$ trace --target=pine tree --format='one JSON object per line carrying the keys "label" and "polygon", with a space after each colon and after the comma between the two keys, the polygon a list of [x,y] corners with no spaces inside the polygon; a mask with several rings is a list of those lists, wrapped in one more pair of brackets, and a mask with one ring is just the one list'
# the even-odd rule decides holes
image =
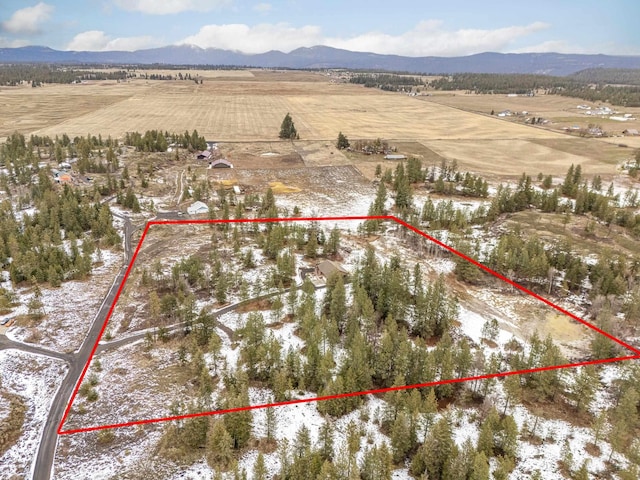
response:
{"label": "pine tree", "polygon": [[332,461],[334,456],[334,432],[332,424],[328,421],[326,419],[320,429],[318,441],[319,443],[319,453],[323,460],[328,461]]}
{"label": "pine tree", "polygon": [[596,387],[599,381],[595,367],[591,366],[582,367],[582,368],[574,374],[574,383],[570,388],[570,392],[574,398],[577,411],[582,412],[589,410],[591,404],[594,399],[596,391]]}
{"label": "pine tree", "polygon": [[284,139],[288,139],[293,140],[299,138],[293,121],[289,113],[287,113],[282,122],[280,131],[279,138]]}
{"label": "pine tree", "polygon": [[484,452],[480,451],[475,456],[471,474],[469,480],[489,480],[490,476],[489,462]]}
{"label": "pine tree", "polygon": [[392,456],[385,442],[383,442],[380,446],[365,450],[362,461],[360,477],[363,480],[391,480],[393,472],[393,463]]}
{"label": "pine tree", "polygon": [[350,144],[346,136],[341,132],[340,131],[338,135],[336,147],[341,150],[341,149],[345,149],[349,147],[351,145]]}
{"label": "pine tree", "polygon": [[267,473],[268,473],[266,468],[263,454],[260,452],[254,465],[252,475],[253,473],[253,480],[267,480]]}
{"label": "pine tree", "polygon": [[[265,429],[267,442],[271,442],[275,439],[277,431],[277,422],[276,413],[274,408],[267,408],[265,412]],[[273,397],[270,402],[271,403],[275,402],[274,401]]]}
{"label": "pine tree", "polygon": [[207,461],[212,468],[225,470],[229,468],[233,460],[233,440],[227,431],[222,420],[215,420],[210,427],[207,440]]}

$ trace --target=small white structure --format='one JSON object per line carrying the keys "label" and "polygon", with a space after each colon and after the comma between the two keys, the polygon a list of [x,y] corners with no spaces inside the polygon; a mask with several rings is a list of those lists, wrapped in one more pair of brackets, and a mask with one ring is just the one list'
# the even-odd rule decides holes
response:
{"label": "small white structure", "polygon": [[389,154],[384,157],[385,160],[405,160],[407,157],[405,155],[397,154]]}
{"label": "small white structure", "polygon": [[189,215],[194,215],[205,214],[209,212],[209,207],[204,203],[200,201],[196,201],[189,207],[188,207],[187,211]]}

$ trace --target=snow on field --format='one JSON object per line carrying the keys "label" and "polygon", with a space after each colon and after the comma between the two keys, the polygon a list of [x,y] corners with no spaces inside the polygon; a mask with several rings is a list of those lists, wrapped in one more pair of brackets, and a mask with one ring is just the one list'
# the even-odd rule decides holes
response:
{"label": "snow on field", "polygon": [[[106,443],[102,446],[98,440],[101,434],[95,432],[75,434],[61,437],[56,454],[54,466],[54,479],[59,480],[71,480],[82,479],[103,480],[118,478],[125,472],[136,472],[123,478],[156,478],[145,471],[145,467],[153,464],[155,459],[151,457],[162,435],[162,428],[154,425],[136,429],[111,430],[115,437],[112,444]],[[158,472],[154,470],[152,475]]]}
{"label": "snow on field", "polygon": [[[371,396],[366,396],[365,404],[359,409],[333,421],[334,437],[334,450],[337,457],[346,446],[348,426],[351,422],[355,422],[361,430],[361,448],[356,460],[361,461],[365,450],[374,446],[379,446],[383,441],[390,445],[390,439],[381,433],[376,423],[385,405],[384,400]],[[312,445],[317,445],[320,430],[325,421],[322,415],[318,413],[316,401],[300,404],[279,406],[274,408],[276,419],[276,428],[275,437],[280,441],[287,439],[290,446],[295,446],[295,439],[297,433],[303,425],[308,428]],[[266,436],[266,409],[257,409],[252,411],[253,415],[253,435],[259,438]],[[249,393],[252,405],[264,404],[271,401],[271,395],[270,390],[250,388]],[[258,455],[257,451],[253,450],[242,457],[240,461],[240,468],[247,470],[248,478],[252,478],[252,471]],[[265,465],[270,477],[276,473],[281,466],[277,451],[273,453],[264,455]],[[406,469],[395,471],[393,478],[402,479],[409,478]],[[294,398],[312,398],[316,396],[310,392]],[[193,478],[210,478],[208,477],[189,477]]]}
{"label": "snow on field", "polygon": [[[14,475],[24,478],[30,477],[29,473],[38,447],[43,426],[51,402],[67,369],[62,362],[44,356],[36,356],[15,350],[0,350],[0,376],[2,383],[0,390],[0,398],[2,393],[18,394],[25,403],[27,408],[21,438],[4,455],[0,456],[0,478],[10,478]],[[0,412],[0,420],[4,416]]]}
{"label": "snow on field", "polygon": [[[563,443],[568,439],[573,457],[574,468],[578,468],[585,459],[589,459],[589,470],[592,474],[605,470],[604,461],[609,457],[611,446],[602,440],[599,444],[602,454],[596,458],[585,451],[586,444],[593,441],[593,434],[590,429],[573,426],[565,421],[539,419],[536,429],[535,434],[542,439],[542,444],[538,445],[525,441],[521,438],[518,445],[518,456],[520,460],[509,478],[515,479],[526,478],[528,473],[539,469],[543,479],[555,480],[562,477],[558,468],[558,462],[561,458]],[[516,406],[511,413],[520,431],[525,423],[531,428],[534,423],[534,418],[523,406]],[[612,458],[625,466],[627,462],[620,454],[614,453]]]}
{"label": "snow on field", "polygon": [[[368,194],[362,194],[357,191],[346,191],[339,197],[331,196],[316,192],[310,192],[276,195],[276,203],[278,207],[285,208],[291,213],[296,205],[300,209],[301,217],[312,217],[316,218],[323,217],[366,216],[370,206],[375,198],[375,192],[372,191]],[[362,221],[340,221],[339,227],[352,232],[356,232]]]}
{"label": "snow on field", "polygon": [[459,309],[458,320],[465,335],[472,339],[475,343],[480,344],[482,336],[482,329],[486,320],[478,314],[469,310],[460,305]]}
{"label": "snow on field", "polygon": [[293,333],[297,326],[293,323],[285,323],[279,328],[274,328],[270,329],[271,332],[281,345],[283,352],[287,352],[291,348],[295,351],[301,350],[305,344],[303,340]]}
{"label": "snow on field", "polygon": [[[42,300],[45,317],[32,327],[24,327],[14,326],[9,330],[8,335],[14,341],[35,343],[57,351],[71,352],[79,348],[88,329],[99,309],[105,295],[113,283],[121,261],[121,254],[112,252],[108,250],[102,250],[100,254],[103,264],[95,268],[90,278],[85,281],[73,281],[65,282],[58,288],[41,288]],[[17,290],[20,305],[7,316],[12,317],[29,313],[27,306],[34,294],[32,288],[22,288]]]}

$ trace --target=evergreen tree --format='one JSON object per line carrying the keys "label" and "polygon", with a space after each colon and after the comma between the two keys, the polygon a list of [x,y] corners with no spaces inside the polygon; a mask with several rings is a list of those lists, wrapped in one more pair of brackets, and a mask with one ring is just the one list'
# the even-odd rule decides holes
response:
{"label": "evergreen tree", "polygon": [[288,139],[293,140],[299,138],[293,121],[289,113],[287,113],[282,122],[280,131],[279,136],[280,139]]}
{"label": "evergreen tree", "polygon": [[268,473],[266,468],[263,453],[259,452],[256,462],[253,468],[253,480],[267,480],[267,475]]}
{"label": "evergreen tree", "polygon": [[222,420],[215,420],[210,427],[207,440],[207,451],[206,455],[208,463],[212,468],[224,470],[228,469],[231,465],[233,460],[233,440],[227,431]]}
{"label": "evergreen tree", "polygon": [[338,135],[336,147],[341,150],[341,149],[345,149],[349,147],[351,145],[350,144],[346,136],[341,132],[340,131]]}
{"label": "evergreen tree", "polygon": [[489,480],[490,476],[489,462],[484,452],[479,451],[475,456],[471,474],[468,480]]}

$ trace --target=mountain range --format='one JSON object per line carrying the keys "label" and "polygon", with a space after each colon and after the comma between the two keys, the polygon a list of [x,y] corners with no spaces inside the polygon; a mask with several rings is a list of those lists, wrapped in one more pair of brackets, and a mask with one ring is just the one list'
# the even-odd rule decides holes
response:
{"label": "mountain range", "polygon": [[235,51],[212,48],[204,49],[190,44],[133,51],[106,51],[102,52],[84,51],[61,51],[39,46],[31,46],[16,48],[0,48],[0,63],[53,63],[76,64],[153,64],[250,66],[257,67],[302,69],[335,68],[399,71],[417,73],[524,73],[566,76],[588,68],[640,68],[640,56],[626,56],[547,53],[483,53],[459,57],[412,57],[348,51],[325,46],[303,47],[290,52],[270,51],[259,54],[247,54]]}

